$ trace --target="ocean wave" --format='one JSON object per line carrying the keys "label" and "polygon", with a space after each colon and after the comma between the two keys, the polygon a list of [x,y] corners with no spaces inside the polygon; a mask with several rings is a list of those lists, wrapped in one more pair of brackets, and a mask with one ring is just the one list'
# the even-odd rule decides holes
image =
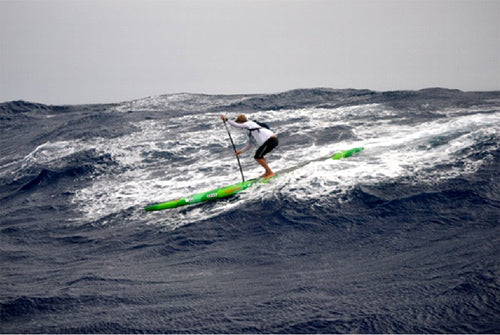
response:
{"label": "ocean wave", "polygon": [[[499,291],[498,240],[500,133],[500,92],[465,92],[435,88],[416,91],[375,92],[368,90],[339,90],[319,88],[296,90],[273,94],[232,95],[172,94],[109,105],[52,106],[26,102],[0,103],[2,133],[0,154],[0,242],[3,263],[0,302],[2,331],[38,333],[82,332],[221,333],[335,333],[352,332],[375,333],[498,332]],[[145,212],[144,206],[240,182],[240,172],[220,114],[233,118],[242,111],[251,118],[268,123],[278,134],[281,144],[267,156],[272,169],[282,174],[268,183],[258,184],[232,197],[158,212]],[[239,157],[246,180],[263,174],[250,153]],[[340,160],[325,159],[336,152],[355,147],[365,147],[359,154]],[[248,135],[229,128],[238,148]]]}

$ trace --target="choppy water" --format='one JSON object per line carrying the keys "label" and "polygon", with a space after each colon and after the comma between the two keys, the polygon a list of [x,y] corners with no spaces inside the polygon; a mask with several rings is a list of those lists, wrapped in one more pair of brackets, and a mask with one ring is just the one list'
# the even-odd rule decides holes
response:
{"label": "choppy water", "polygon": [[[500,332],[499,195],[500,92],[464,92],[441,89],[389,92],[350,90],[311,89],[264,95],[215,96],[191,94],[174,94],[109,105],[49,106],[19,101],[0,104],[0,312],[0,332],[132,333],[136,332],[245,333],[387,333],[469,333]],[[268,157],[272,169],[279,171],[341,150],[359,146],[366,147],[359,155],[340,161],[313,161],[269,183],[224,200],[151,213],[143,211],[143,206],[238,182],[241,177],[220,114],[235,116],[240,113],[269,124],[279,134],[280,144]],[[241,159],[246,177],[254,177],[263,173],[249,153]],[[234,141],[241,145],[246,135],[233,130]]]}

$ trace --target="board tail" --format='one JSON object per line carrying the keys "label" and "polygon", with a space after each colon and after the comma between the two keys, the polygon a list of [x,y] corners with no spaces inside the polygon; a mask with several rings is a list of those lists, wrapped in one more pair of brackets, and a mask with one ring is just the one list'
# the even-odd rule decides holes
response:
{"label": "board tail", "polygon": [[354,148],[342,151],[337,153],[330,158],[336,160],[349,157],[365,149],[363,148],[365,147],[356,147],[358,148]]}

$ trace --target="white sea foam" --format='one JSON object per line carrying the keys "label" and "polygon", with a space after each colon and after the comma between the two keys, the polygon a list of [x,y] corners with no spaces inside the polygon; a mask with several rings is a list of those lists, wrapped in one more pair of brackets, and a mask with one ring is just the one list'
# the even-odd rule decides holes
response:
{"label": "white sea foam", "polygon": [[[447,112],[450,117],[409,125],[394,122],[395,118],[404,118],[404,113],[387,110],[382,106],[374,104],[334,109],[301,109],[258,112],[249,116],[274,124],[277,132],[306,136],[330,127],[342,125],[350,127],[356,137],[327,143],[287,143],[287,138],[280,137],[280,146],[268,156],[271,166],[277,171],[342,150],[360,146],[366,149],[357,156],[337,161],[313,162],[271,183],[259,186],[259,192],[244,192],[235,200],[219,202],[215,205],[195,207],[191,210],[182,209],[148,214],[142,210],[146,204],[170,200],[237,182],[241,177],[225,131],[216,112],[199,115],[180,115],[167,120],[149,120],[136,123],[139,131],[114,139],[95,138],[84,142],[60,143],[55,147],[65,147],[61,154],[68,154],[82,148],[90,148],[110,154],[121,168],[97,176],[91,185],[76,192],[73,202],[86,219],[101,220],[114,213],[130,209],[133,222],[161,224],[173,228],[197,220],[209,218],[223,211],[259,197],[271,197],[273,193],[286,194],[299,200],[347,192],[356,186],[391,181],[404,177],[415,182],[446,179],[476,171],[481,163],[463,156],[462,152],[487,136],[497,136],[500,130],[499,114],[486,114],[464,115]],[[262,172],[250,153],[241,158],[247,178],[258,176]],[[37,150],[33,157],[44,160],[48,146]],[[245,136],[232,129],[233,138],[239,144],[245,140]],[[193,124],[206,125],[201,129],[186,131]],[[449,164],[450,169],[434,169],[437,165]],[[363,118],[374,118],[369,123]]]}

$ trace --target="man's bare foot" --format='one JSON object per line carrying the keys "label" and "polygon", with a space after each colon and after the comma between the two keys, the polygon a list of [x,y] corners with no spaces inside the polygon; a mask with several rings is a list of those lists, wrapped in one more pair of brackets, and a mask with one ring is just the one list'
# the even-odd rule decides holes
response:
{"label": "man's bare foot", "polygon": [[275,174],[273,173],[268,173],[270,174],[265,174],[261,177],[264,179],[269,179],[275,176]]}

